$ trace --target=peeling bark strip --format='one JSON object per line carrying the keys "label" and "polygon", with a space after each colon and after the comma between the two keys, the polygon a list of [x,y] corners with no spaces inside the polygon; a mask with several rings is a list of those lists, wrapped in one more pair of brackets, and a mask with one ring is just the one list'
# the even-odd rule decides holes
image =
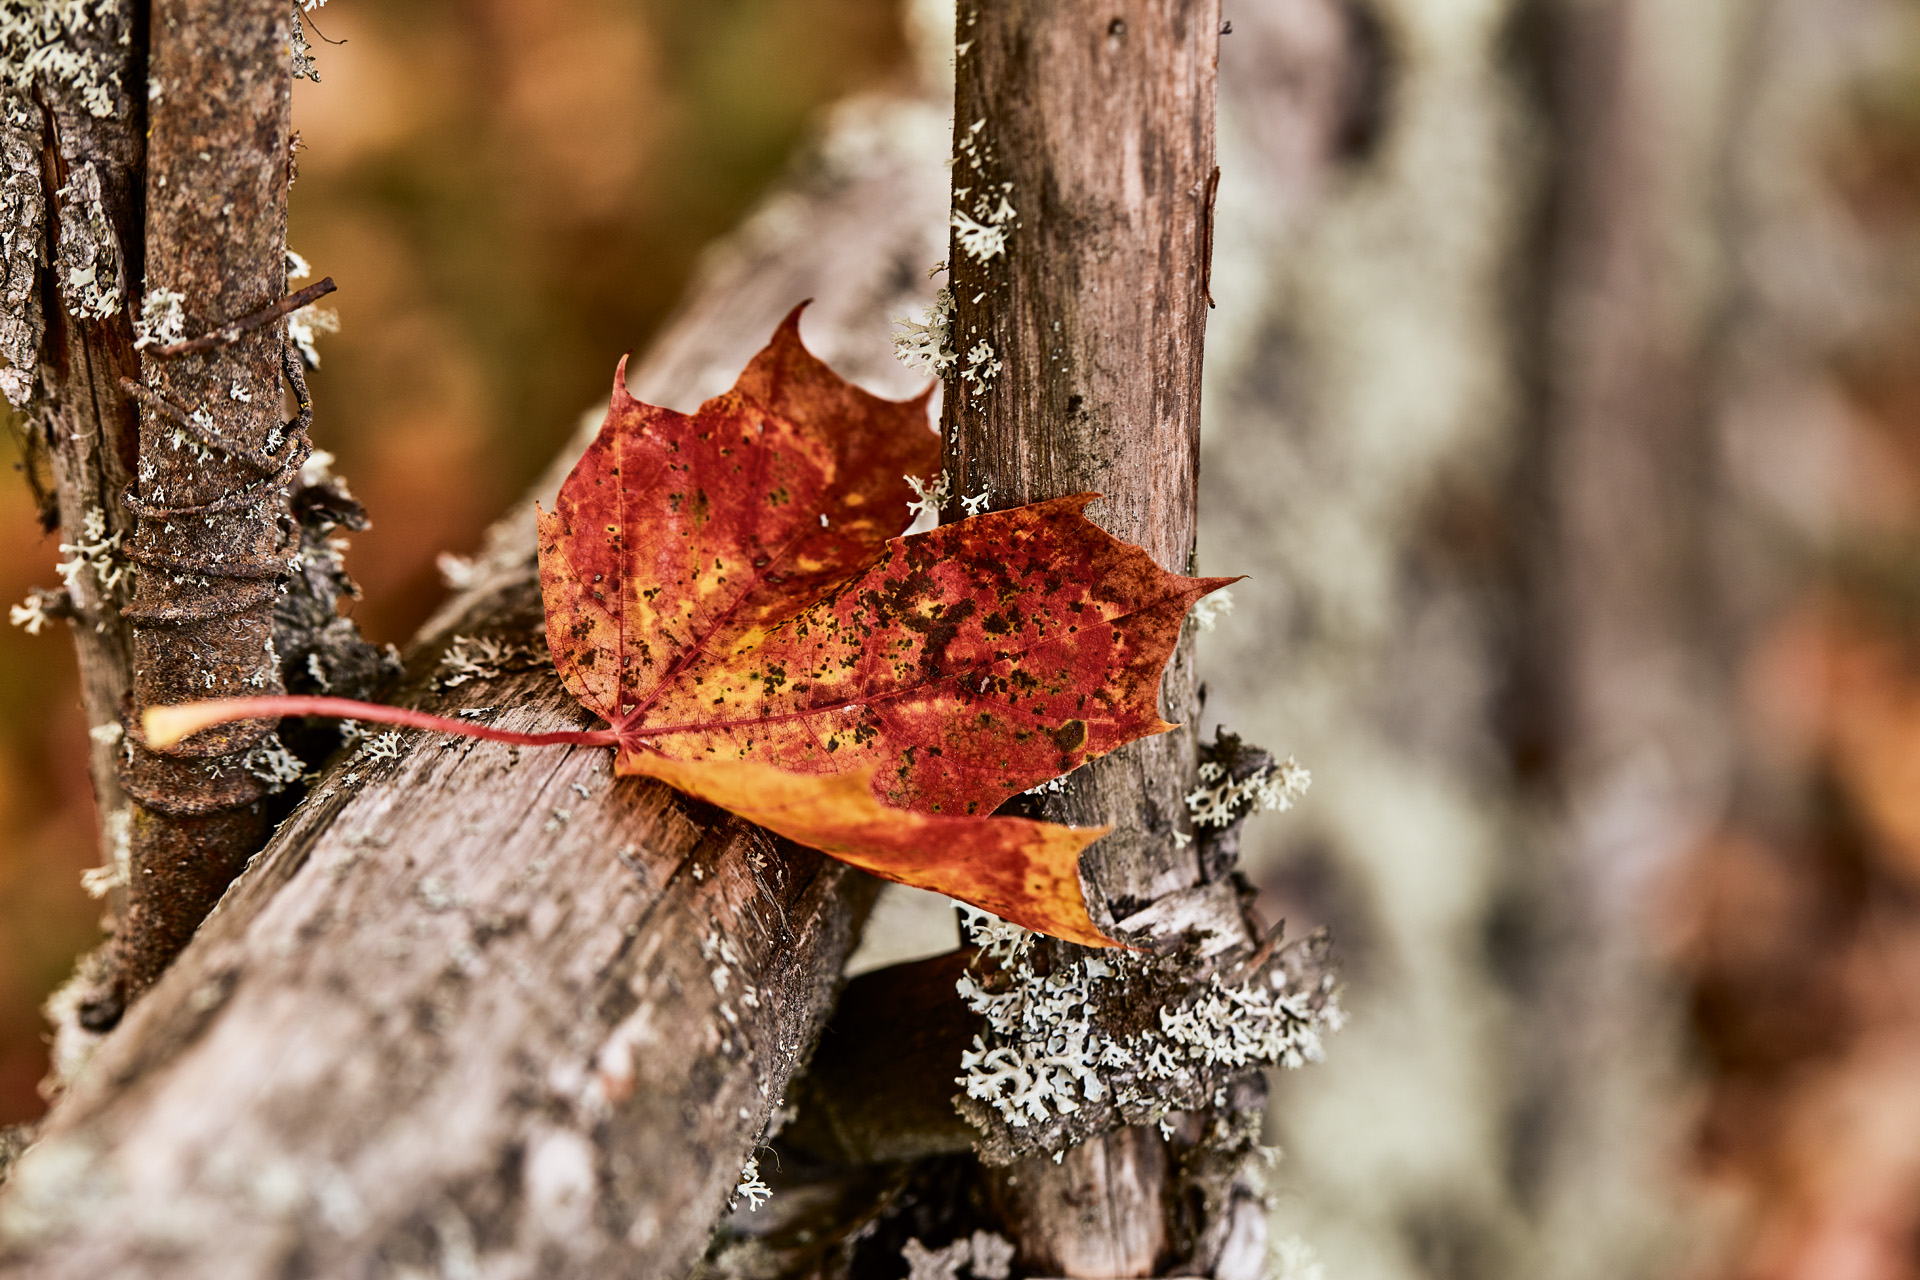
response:
{"label": "peeling bark strip", "polygon": [[[951,354],[943,414],[951,519],[981,493],[995,510],[1091,489],[1107,496],[1091,517],[1174,572],[1190,572],[1195,532],[1199,415],[1219,13],[1218,0],[1019,0],[985,5],[962,0],[958,14],[954,133]],[[1193,1231],[1174,1233],[1156,1208],[1174,1199],[1159,1135],[1139,1128],[1081,1143],[1057,1166],[1044,1158],[1022,1162],[1003,1175],[1008,1217],[1028,1267],[1063,1275],[1146,1276],[1174,1258],[1193,1262]],[[1132,744],[1070,776],[1065,793],[1035,806],[1050,821],[1117,827],[1083,862],[1096,920],[1126,918],[1203,880],[1182,799],[1194,784],[1195,740],[1190,727]],[[1163,688],[1164,716],[1190,725],[1196,715],[1189,640],[1174,656]],[[1079,1214],[1061,1211],[1091,1187],[1109,1188]]]}
{"label": "peeling bark strip", "polygon": [[[264,836],[262,800],[270,784],[247,759],[273,734],[270,723],[224,726],[162,753],[138,740],[138,711],[196,698],[281,692],[272,638],[274,601],[291,552],[286,485],[306,455],[304,432],[280,420],[282,367],[306,401],[280,325],[241,332],[226,344],[148,363],[148,386],[171,410],[146,400],[138,463],[137,531],[127,554],[140,567],[129,619],[134,673],[123,783],[134,799],[129,902],[116,939],[117,989],[91,1011],[91,1021],[106,1026],[172,959]],[[289,7],[281,0],[158,0],[152,13],[144,295],[140,301],[143,346],[161,346],[215,331],[279,301],[286,292],[285,236],[290,120]]]}

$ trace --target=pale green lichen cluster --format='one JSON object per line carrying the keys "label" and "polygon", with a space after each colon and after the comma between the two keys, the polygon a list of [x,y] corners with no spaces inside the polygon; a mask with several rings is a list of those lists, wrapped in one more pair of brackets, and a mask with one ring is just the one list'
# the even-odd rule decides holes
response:
{"label": "pale green lichen cluster", "polygon": [[1158,1010],[1157,1025],[1128,1035],[1115,1035],[1100,1023],[1096,1012],[1117,983],[1124,984],[1152,960],[1092,955],[1042,974],[1031,963],[1032,933],[959,903],[966,932],[1000,973],[991,983],[972,970],[962,975],[956,988],[971,1010],[985,1019],[986,1029],[962,1055],[959,1083],[968,1096],[992,1106],[1013,1129],[1040,1124],[1108,1098],[1120,1109],[1167,1113],[1165,1098],[1188,1095],[1212,1080],[1260,1066],[1298,1067],[1322,1059],[1322,1038],[1344,1022],[1328,974],[1315,989],[1293,989],[1286,974],[1276,968],[1232,985],[1215,976],[1194,998]]}
{"label": "pale green lichen cluster", "polygon": [[1278,765],[1265,765],[1246,778],[1235,781],[1219,763],[1207,762],[1200,765],[1199,774],[1202,785],[1184,797],[1193,821],[1198,826],[1227,827],[1238,817],[1261,811],[1283,812],[1290,809],[1311,784],[1311,773],[1289,757]]}
{"label": "pale green lichen cluster", "polygon": [[907,367],[943,379],[956,363],[957,357],[952,346],[952,317],[954,302],[950,288],[943,286],[919,320],[894,316],[893,323],[901,330],[892,336],[896,358]]}
{"label": "pale green lichen cluster", "polygon": [[118,0],[0,0],[0,84],[24,90],[36,81],[52,81],[72,88],[89,114],[103,118],[112,114],[121,86],[117,70],[99,52],[113,45],[127,46],[131,33],[124,27],[108,34],[110,39],[82,39],[104,23],[118,24]]}

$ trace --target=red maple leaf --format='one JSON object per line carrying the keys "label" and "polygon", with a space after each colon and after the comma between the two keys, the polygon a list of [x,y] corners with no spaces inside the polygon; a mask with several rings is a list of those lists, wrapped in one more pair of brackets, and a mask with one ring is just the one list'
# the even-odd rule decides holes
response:
{"label": "red maple leaf", "polygon": [[[887,878],[939,890],[1031,928],[1092,945],[1109,945],[1088,916],[1077,873],[1078,854],[1105,831],[986,816],[1008,798],[1139,737],[1172,728],[1156,711],[1160,677],[1192,602],[1233,579],[1191,579],[1165,572],[1140,548],[1115,540],[1081,514],[1098,495],[1082,494],[972,518],[907,538],[908,477],[937,469],[940,444],[926,422],[926,397],[890,402],[847,384],[801,345],[796,308],[728,392],[687,415],[641,403],[625,392],[623,360],[605,424],[539,522],[539,563],[549,645],[565,686],[610,728],[536,739],[615,745],[617,773],[649,776]],[[149,710],[148,740],[171,740],[220,720],[268,714],[331,714],[481,732],[422,713],[288,697]]]}

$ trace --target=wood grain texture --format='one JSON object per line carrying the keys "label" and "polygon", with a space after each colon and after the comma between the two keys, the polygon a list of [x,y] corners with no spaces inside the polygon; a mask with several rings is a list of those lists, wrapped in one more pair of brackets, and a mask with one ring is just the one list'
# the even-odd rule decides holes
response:
{"label": "wood grain texture", "polygon": [[[1017,0],[998,5],[959,5],[957,32],[951,346],[956,358],[943,411],[953,519],[963,498],[985,493],[994,509],[1087,490],[1106,495],[1089,514],[1112,534],[1145,547],[1167,570],[1191,572],[1195,531],[1200,395],[1215,158],[1215,102],[1220,10],[1217,0]],[[1162,690],[1162,716],[1187,726],[1124,748],[1070,776],[1065,793],[1028,806],[1050,820],[1117,828],[1082,861],[1095,921],[1116,921],[1201,881],[1199,865],[1182,799],[1194,782],[1196,701],[1189,636],[1170,663]],[[1144,1130],[1126,1130],[1079,1145],[1058,1166],[1041,1156],[1000,1175],[1024,1266],[1065,1275],[1154,1275],[1169,1247],[1158,1209],[1168,1181],[1160,1137]]]}
{"label": "wood grain texture", "polygon": [[[97,1052],[0,1195],[0,1276],[378,1276],[404,1269],[493,1276],[680,1275],[697,1255],[826,1011],[870,881],[644,780],[613,780],[608,751],[526,750],[418,737],[391,761],[363,754],[335,763],[159,983]],[[899,395],[917,380],[891,365],[885,317],[908,308],[938,245],[944,192],[937,119],[928,146],[924,107],[896,100],[842,116],[824,153],[710,263],[693,301],[633,380],[635,394],[681,406],[722,388],[795,300],[816,294],[805,332],[815,349],[881,393]],[[521,728],[575,726],[586,719],[542,659],[487,681],[436,689],[441,657],[460,635],[539,645],[530,503],[495,530],[475,582],[428,623],[396,698],[443,710],[483,706],[492,720]]]}

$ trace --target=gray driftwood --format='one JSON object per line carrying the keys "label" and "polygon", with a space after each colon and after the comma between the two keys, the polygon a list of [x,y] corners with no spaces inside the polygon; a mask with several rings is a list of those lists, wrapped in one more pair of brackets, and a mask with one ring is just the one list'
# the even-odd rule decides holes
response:
{"label": "gray driftwood", "polygon": [[[613,780],[604,750],[526,749],[422,737],[369,743],[333,764],[151,992],[99,1046],[0,1195],[0,1276],[334,1277],[405,1273],[500,1276],[680,1275],[698,1254],[827,1010],[872,881],[647,782]],[[723,388],[796,299],[817,296],[802,333],[817,352],[878,389],[901,395],[915,380],[891,363],[885,318],[915,304],[941,240],[945,200],[941,114],[921,104],[897,101],[845,109],[822,156],[719,254],[687,310],[632,378],[635,394],[682,408]],[[583,723],[544,658],[529,513],[522,510],[497,527],[465,590],[422,631],[395,699],[529,730]],[[459,653],[496,674],[459,682]]]}

